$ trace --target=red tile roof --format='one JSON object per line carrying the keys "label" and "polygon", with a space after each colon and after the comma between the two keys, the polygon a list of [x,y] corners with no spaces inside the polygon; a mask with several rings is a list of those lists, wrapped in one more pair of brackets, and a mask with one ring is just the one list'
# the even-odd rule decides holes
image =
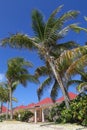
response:
{"label": "red tile roof", "polygon": [[22,106],[19,106],[15,108],[14,107],[14,111],[17,111],[21,109],[25,109],[26,107],[24,105],[20,105]]}
{"label": "red tile roof", "polygon": [[42,100],[35,105],[35,106],[39,106],[43,105],[52,104],[53,102],[51,98],[46,98]]}
{"label": "red tile roof", "polygon": [[[51,98],[46,98],[42,100],[35,105],[36,106],[40,106],[44,105],[53,104],[53,102]],[[68,93],[71,100],[75,98],[76,98],[77,94],[70,92]],[[64,101],[64,97],[62,95],[62,97],[56,100],[56,103]]]}
{"label": "red tile roof", "polygon": [[3,106],[2,107],[2,113],[6,113],[7,109],[7,107]]}
{"label": "red tile roof", "polygon": [[[46,98],[44,99],[39,102],[35,104],[35,103],[28,104],[27,106],[22,105],[15,108],[14,107],[14,111],[16,111],[22,109],[34,108],[35,107],[42,106],[46,105],[53,104],[53,102],[51,98]],[[76,98],[77,94],[70,92],[69,91],[69,96],[71,100],[75,98]],[[62,95],[62,97],[56,100],[56,103],[64,101],[64,97]]]}
{"label": "red tile roof", "polygon": [[[77,94],[70,92],[68,93],[69,95],[70,100],[75,99],[77,95]],[[60,102],[64,101],[64,97],[62,95],[62,97],[56,100],[56,102]]]}
{"label": "red tile roof", "polygon": [[35,105],[36,104],[32,103],[26,106],[22,105],[21,105],[15,108],[14,107],[14,111],[17,111],[21,109],[26,109],[34,107]]}
{"label": "red tile roof", "polygon": [[28,104],[27,106],[25,106],[26,109],[31,108],[35,106],[35,103],[30,103],[32,104]]}

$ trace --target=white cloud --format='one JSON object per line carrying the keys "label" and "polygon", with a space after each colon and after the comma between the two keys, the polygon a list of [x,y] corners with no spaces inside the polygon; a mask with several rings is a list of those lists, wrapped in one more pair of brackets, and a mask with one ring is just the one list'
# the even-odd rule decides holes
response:
{"label": "white cloud", "polygon": [[4,73],[0,73],[0,82],[7,80],[6,79],[5,74]]}

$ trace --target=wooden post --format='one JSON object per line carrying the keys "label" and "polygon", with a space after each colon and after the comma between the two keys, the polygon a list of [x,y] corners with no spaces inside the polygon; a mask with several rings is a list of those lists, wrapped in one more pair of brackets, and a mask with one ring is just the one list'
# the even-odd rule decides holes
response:
{"label": "wooden post", "polygon": [[35,123],[37,123],[37,112],[35,108],[35,114],[34,112],[35,119]]}
{"label": "wooden post", "polygon": [[42,122],[45,122],[44,115],[44,109],[42,107]]}

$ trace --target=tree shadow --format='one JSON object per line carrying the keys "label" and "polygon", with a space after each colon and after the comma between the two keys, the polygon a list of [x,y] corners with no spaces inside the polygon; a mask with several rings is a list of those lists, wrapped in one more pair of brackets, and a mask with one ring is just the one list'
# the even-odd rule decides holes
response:
{"label": "tree shadow", "polygon": [[75,130],[84,130],[86,127],[82,128],[78,128]]}
{"label": "tree shadow", "polygon": [[55,125],[55,123],[51,122],[49,123],[44,123],[39,126],[44,126]]}

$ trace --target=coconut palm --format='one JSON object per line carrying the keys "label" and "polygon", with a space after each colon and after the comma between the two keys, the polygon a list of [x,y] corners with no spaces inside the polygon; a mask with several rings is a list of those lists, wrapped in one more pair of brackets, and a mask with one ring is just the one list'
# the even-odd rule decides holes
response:
{"label": "coconut palm", "polygon": [[1,108],[0,113],[2,113],[2,110],[3,102],[6,102],[7,100],[7,91],[3,88],[1,84],[0,85],[0,98],[1,106],[0,110]]}
{"label": "coconut palm", "polygon": [[33,77],[35,76],[30,75],[28,71],[28,68],[33,66],[32,65],[31,63],[27,61],[22,58],[17,57],[17,58],[10,59],[8,62],[8,69],[6,73],[7,82],[9,87],[10,101],[10,105],[11,113],[10,118],[12,119],[13,118],[12,105],[12,91],[16,88],[18,84],[23,84],[21,85],[26,86],[28,81],[33,82],[37,82],[37,80]]}
{"label": "coconut palm", "polygon": [[[59,54],[58,50],[59,52],[58,40],[59,40],[64,37],[67,32],[71,29],[77,32],[79,32],[81,30],[87,30],[82,28],[81,28],[76,24],[72,24],[64,26],[66,21],[77,17],[79,13],[78,11],[69,11],[65,13],[59,17],[57,19],[56,15],[62,8],[64,6],[60,6],[55,10],[54,10],[48,19],[47,22],[44,22],[43,16],[39,11],[35,10],[33,10],[32,15],[32,27],[35,34],[35,36],[34,37],[30,37],[27,35],[22,34],[18,33],[2,40],[2,46],[9,45],[11,47],[32,49],[36,49],[37,50],[39,55],[40,55],[40,58],[44,60],[44,61],[48,63],[54,76],[55,76],[56,80],[58,83],[62,91],[65,101],[66,107],[69,108],[69,99],[65,91],[63,82],[61,77],[57,70],[56,64],[55,61],[55,49]],[[64,50],[65,49],[60,50],[63,52]],[[66,45],[68,46],[68,42]],[[73,44],[72,41],[71,44]],[[69,44],[70,46],[70,41]]]}
{"label": "coconut palm", "polygon": [[[8,108],[6,112],[6,119],[8,119],[8,113],[9,111],[8,110],[9,110],[9,102],[10,102],[10,97],[9,97],[9,87],[8,84],[6,82],[2,82],[0,83],[0,101],[1,101],[1,104],[2,104],[1,107],[2,108],[2,105],[3,105],[3,101],[4,103],[7,103],[7,107]],[[14,91],[18,83],[13,84],[13,88],[12,88],[12,94]],[[14,101],[17,102],[17,99],[15,97],[12,97],[12,101]],[[1,111],[2,114],[2,111]],[[2,110],[2,109],[1,109]]]}

